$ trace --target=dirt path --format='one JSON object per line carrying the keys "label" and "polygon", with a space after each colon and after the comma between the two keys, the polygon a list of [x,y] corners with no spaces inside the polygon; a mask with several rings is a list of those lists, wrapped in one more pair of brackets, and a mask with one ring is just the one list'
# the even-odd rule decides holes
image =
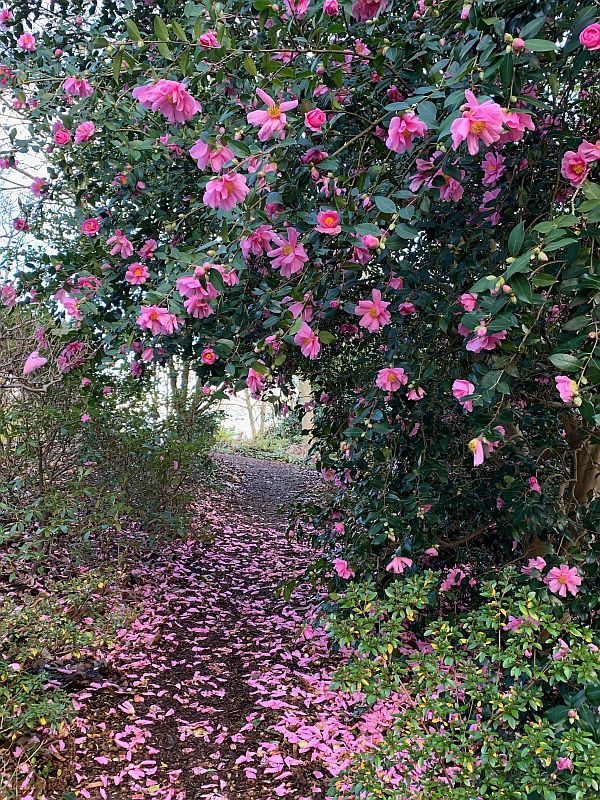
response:
{"label": "dirt path", "polygon": [[307,598],[301,591],[289,604],[275,595],[279,581],[302,572],[312,556],[306,547],[288,542],[285,510],[312,488],[312,475],[301,468],[254,459],[222,457],[226,466],[233,467],[238,477],[217,500],[199,490],[200,522],[211,527],[213,541],[203,546],[194,539],[169,547],[154,562],[139,565],[131,572],[144,606],[132,625],[123,631],[109,657],[109,677],[95,681],[76,696],[78,712],[74,750],[68,759],[73,767],[66,798],[133,800],[150,797],[172,800],[233,800],[326,797],[327,775],[300,752],[291,732],[302,722],[314,723],[311,698],[318,690],[310,687],[327,654],[311,643],[310,654],[298,647],[298,636],[302,629]]}

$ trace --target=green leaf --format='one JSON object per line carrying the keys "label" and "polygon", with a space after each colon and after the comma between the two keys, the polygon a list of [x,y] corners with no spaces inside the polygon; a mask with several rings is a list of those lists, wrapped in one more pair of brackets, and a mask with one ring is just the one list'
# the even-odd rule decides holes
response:
{"label": "green leaf", "polygon": [[554,52],[556,48],[556,44],[547,40],[539,39],[525,39],[524,42],[525,48],[533,52]]}
{"label": "green leaf", "polygon": [[319,332],[318,337],[320,341],[324,344],[329,344],[335,341],[335,335],[328,331],[323,330]]}
{"label": "green leaf", "polygon": [[118,51],[113,60],[112,66],[113,78],[114,83],[119,83],[119,78],[120,72],[123,60],[123,51]]}
{"label": "green leaf", "polygon": [[157,39],[164,41],[168,41],[170,37],[169,36],[168,28],[166,24],[163,19],[159,16],[154,16],[154,31],[156,35]]}
{"label": "green leaf", "polygon": [[524,223],[520,222],[514,227],[509,235],[508,242],[508,249],[510,256],[516,257],[520,253],[524,240]]}
{"label": "green leaf", "polygon": [[243,65],[246,70],[251,76],[256,77],[258,73],[256,65],[252,59],[249,54],[246,54],[243,60]]}
{"label": "green leaf", "polygon": [[549,359],[555,367],[565,372],[575,372],[582,369],[583,365],[576,357],[569,354],[558,353],[549,356]]}
{"label": "green leaf", "polygon": [[396,206],[394,202],[388,198],[383,196],[375,196],[372,198],[377,208],[383,213],[388,214],[392,214],[396,212]]}
{"label": "green leaf", "polygon": [[600,185],[588,181],[583,184],[583,192],[586,198],[590,200],[600,200]]}
{"label": "green leaf", "polygon": [[413,227],[403,223],[397,223],[394,230],[394,233],[401,238],[410,240],[415,239],[418,235],[418,230]]}
{"label": "green leaf", "polygon": [[186,42],[188,41],[186,32],[178,21],[172,21],[171,24],[172,29],[175,34],[181,41]]}
{"label": "green leaf", "polygon": [[142,41],[142,37],[141,33],[139,29],[133,20],[128,19],[126,23],[126,27],[127,31],[132,39],[136,42]]}
{"label": "green leaf", "polygon": [[531,254],[528,252],[518,257],[518,258],[508,267],[504,276],[507,280],[517,273],[527,273],[531,271],[529,266],[531,259]]}
{"label": "green leaf", "polygon": [[522,273],[517,273],[510,279],[510,286],[517,298],[522,302],[530,304],[532,301],[532,291],[531,286],[527,278]]}
{"label": "green leaf", "polygon": [[159,52],[164,59],[171,60],[172,56],[170,49],[166,43],[161,41],[157,43],[157,48]]}

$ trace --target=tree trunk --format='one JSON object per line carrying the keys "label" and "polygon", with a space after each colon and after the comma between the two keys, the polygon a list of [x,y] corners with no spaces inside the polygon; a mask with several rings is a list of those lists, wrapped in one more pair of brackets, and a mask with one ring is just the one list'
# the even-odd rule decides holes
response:
{"label": "tree trunk", "polygon": [[252,438],[255,439],[257,434],[256,427],[251,399],[248,390],[244,390],[244,397],[248,414]]}

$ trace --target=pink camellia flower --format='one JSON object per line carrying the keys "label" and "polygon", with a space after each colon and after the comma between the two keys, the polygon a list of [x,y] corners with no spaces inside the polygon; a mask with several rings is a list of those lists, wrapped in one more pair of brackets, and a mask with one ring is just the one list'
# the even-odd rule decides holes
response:
{"label": "pink camellia flower", "polygon": [[248,388],[255,399],[259,397],[264,388],[264,376],[258,371],[251,367],[248,372],[246,383]]}
{"label": "pink camellia flower", "polygon": [[318,211],[317,218],[317,225],[315,230],[321,233],[332,235],[340,234],[341,230],[341,225],[339,224],[340,216],[338,212],[334,210]]}
{"label": "pink camellia flower", "polygon": [[91,416],[87,413],[84,413],[81,417],[81,422],[86,423],[90,421],[91,420]]}
{"label": "pink camellia flower", "polygon": [[378,371],[376,382],[376,386],[384,391],[391,392],[397,391],[401,385],[406,385],[408,382],[408,377],[403,368],[384,368]]}
{"label": "pink camellia flower", "polygon": [[6,29],[6,23],[7,23],[13,20],[13,15],[11,9],[7,8],[2,8],[0,11],[0,28]]}
{"label": "pink camellia flower", "polygon": [[312,131],[319,132],[322,126],[326,121],[326,115],[321,109],[315,108],[310,111],[305,113],[305,126],[307,127]]}
{"label": "pink camellia flower", "polygon": [[326,15],[330,17],[336,17],[339,13],[339,5],[337,0],[324,0],[323,7],[323,11]]}
{"label": "pink camellia flower", "polygon": [[[571,770],[573,766],[572,760],[568,757],[559,757],[556,762],[557,770],[562,771],[567,770]],[[600,29],[598,34],[600,40]]]}
{"label": "pink camellia flower", "polygon": [[36,40],[34,35],[29,32],[25,32],[18,38],[17,43],[18,47],[22,50],[32,52],[36,50]]}
{"label": "pink camellia flower", "polygon": [[579,41],[582,46],[589,51],[594,51],[600,49],[600,24],[596,23],[592,23],[585,28],[580,34]]}
{"label": "pink camellia flower", "polygon": [[462,401],[462,398],[471,395],[475,392],[475,385],[469,381],[464,379],[456,379],[452,385],[452,392],[454,397],[461,402],[463,409],[468,412],[473,412],[473,400],[468,400]]}
{"label": "pink camellia flower", "polygon": [[419,401],[423,399],[426,394],[423,388],[419,387],[414,387],[416,388],[412,388],[408,391],[406,396],[408,400],[415,401]]}
{"label": "pink camellia flower", "polygon": [[300,346],[302,355],[314,361],[318,357],[321,347],[318,336],[310,327],[306,322],[303,321],[298,331],[294,337],[294,342]]}
{"label": "pink camellia flower", "polygon": [[171,80],[160,79],[156,83],[135,88],[132,93],[134,98],[144,107],[154,112],[158,111],[164,115],[171,124],[186,122],[201,110],[201,106],[189,93],[184,83]]}
{"label": "pink camellia flower", "polygon": [[142,306],[140,315],[137,320],[137,323],[142,330],[147,330],[153,335],[163,334],[172,335],[178,328],[179,322],[175,314],[169,312],[168,309],[153,305],[151,306]]}
{"label": "pink camellia flower", "polygon": [[94,90],[90,83],[85,79],[78,79],[74,77],[68,77],[63,83],[63,87],[66,93],[76,97],[85,98],[90,97]]}
{"label": "pink camellia flower", "polygon": [[395,556],[387,565],[385,569],[392,572],[396,574],[402,574],[406,568],[410,567],[414,564],[413,560],[407,557]]}
{"label": "pink camellia flower", "polygon": [[566,151],[561,162],[561,174],[574,186],[580,186],[587,178],[589,174],[589,167],[588,162],[584,155],[578,151]]}
{"label": "pink camellia flower", "polygon": [[550,570],[546,576],[545,581],[550,591],[564,598],[568,592],[575,596],[579,591],[579,587],[582,583],[582,579],[579,575],[576,567],[569,568],[567,564],[561,564],[560,567],[555,567]]}
{"label": "pink camellia flower", "polygon": [[256,92],[258,96],[267,106],[267,110],[257,110],[247,113],[247,122],[252,125],[261,126],[258,136],[259,140],[264,142],[273,137],[281,139],[285,137],[284,129],[286,122],[286,112],[297,107],[298,100],[287,101],[277,104],[274,99],[261,89],[259,87]]}
{"label": "pink camellia flower", "polygon": [[473,454],[474,466],[480,466],[484,461],[485,455],[483,443],[483,438],[485,438],[481,435],[469,441],[468,445],[469,449]]}
{"label": "pink camellia flower", "polygon": [[521,572],[526,575],[531,576],[533,571],[541,572],[546,566],[546,562],[544,558],[539,556],[528,560],[528,564],[521,568]]}
{"label": "pink camellia flower", "polygon": [[401,316],[409,316],[416,313],[416,309],[415,305],[411,302],[403,302],[398,306],[398,310]]}
{"label": "pink camellia flower", "polygon": [[349,566],[348,562],[343,559],[337,558],[333,560],[333,566],[336,572],[339,577],[345,579],[349,579],[355,576],[354,572]]}
{"label": "pink camellia flower", "polygon": [[586,161],[591,162],[595,161],[600,159],[600,139],[594,143],[584,140],[578,148],[578,152],[585,157]]}
{"label": "pink camellia flower", "polygon": [[138,262],[134,262],[128,265],[125,275],[125,280],[132,285],[140,285],[144,283],[149,276],[149,271],[145,264]]}
{"label": "pink camellia flower", "polygon": [[200,35],[198,42],[202,47],[209,48],[219,48],[220,44],[217,38],[216,32],[213,30],[209,30]]}
{"label": "pink camellia flower", "polygon": [[18,217],[13,220],[13,226],[16,231],[23,232],[28,232],[30,229],[28,221],[22,217]]}
{"label": "pink camellia flower", "polygon": [[300,157],[300,161],[304,164],[316,165],[322,162],[328,157],[328,153],[326,151],[320,150],[317,148],[311,148],[304,154]]}
{"label": "pink camellia flower", "polygon": [[525,134],[526,130],[535,131],[535,125],[530,114],[520,111],[508,111],[503,113],[503,119],[504,125],[508,130],[500,136],[499,143],[503,145],[510,142],[517,142],[521,140]]}
{"label": "pink camellia flower", "polygon": [[80,384],[82,388],[86,388],[90,386],[92,382],[89,378],[86,377],[82,378],[82,379]]}
{"label": "pink camellia flower", "polygon": [[78,126],[75,131],[75,143],[78,144],[89,140],[95,133],[95,126],[93,122],[89,121],[85,121]]}
{"label": "pink camellia flower", "polygon": [[505,171],[505,167],[504,166],[505,160],[503,156],[497,153],[487,152],[482,163],[482,168],[484,173],[484,177],[482,183],[486,186],[495,186],[498,181]]}
{"label": "pink camellia flower", "polygon": [[512,47],[513,51],[519,53],[525,49],[525,43],[523,39],[519,37],[515,37],[512,42]]}
{"label": "pink camellia flower", "polygon": [[234,155],[230,148],[218,142],[213,149],[210,146],[199,138],[189,151],[190,156],[195,160],[200,169],[205,169],[209,163],[213,172],[217,173],[222,171],[223,167],[234,159]]}
{"label": "pink camellia flower", "polygon": [[500,342],[506,338],[506,331],[500,331],[495,333],[489,333],[485,332],[479,333],[466,344],[466,350],[478,353],[484,350],[492,350],[496,348]]}
{"label": "pink camellia flower", "polygon": [[[377,237],[370,234],[367,234],[362,236],[361,240],[363,245],[369,249],[373,249],[378,247],[381,241]],[[392,278],[389,284],[391,286],[394,279]]]}
{"label": "pink camellia flower", "polygon": [[203,202],[209,207],[225,211],[230,211],[237,205],[243,202],[250,191],[244,176],[238,173],[229,172],[212,179],[207,183],[203,198]]}
{"label": "pink camellia flower", "polygon": [[381,291],[373,288],[371,300],[360,300],[355,309],[354,313],[362,318],[358,321],[360,326],[366,328],[369,332],[373,333],[389,323],[391,319],[390,312],[386,310],[390,303],[381,299]]}
{"label": "pink camellia flower", "polygon": [[37,197],[41,197],[44,193],[47,186],[47,182],[44,178],[36,177],[31,184],[30,187],[31,192]]}
{"label": "pink camellia flower", "polygon": [[479,152],[479,141],[488,147],[493,143],[499,140],[502,133],[502,126],[504,119],[504,114],[502,108],[492,100],[487,100],[480,104],[472,91],[466,89],[465,94],[467,102],[462,108],[462,116],[454,121],[451,126],[451,132],[454,150],[458,149],[461,143],[466,140],[469,152],[472,156]]}
{"label": "pink camellia flower", "polygon": [[468,19],[472,6],[472,4],[465,4],[461,10],[460,17],[460,19],[464,21],[464,20]]}
{"label": "pink camellia flower", "polygon": [[565,403],[570,405],[574,404],[575,399],[579,397],[580,393],[578,384],[567,376],[560,375],[555,377],[555,381],[556,387],[560,395],[561,400]]}
{"label": "pink camellia flower", "polygon": [[355,0],[352,5],[351,12],[353,17],[360,22],[366,22],[374,19],[384,10],[387,5],[387,0]]}
{"label": "pink camellia flower", "polygon": [[270,247],[274,232],[271,226],[266,224],[258,227],[248,236],[240,238],[240,247],[246,260],[252,255],[259,257],[263,255]]}
{"label": "pink camellia flower", "polygon": [[302,271],[308,258],[305,248],[298,241],[298,231],[292,227],[287,228],[287,240],[282,238],[279,234],[273,233],[272,240],[277,247],[267,252],[268,257],[273,259],[271,265],[274,269],[279,269],[283,277],[289,278],[293,274]]}
{"label": "pink camellia flower", "polygon": [[542,490],[540,485],[536,477],[537,476],[533,476],[529,477],[528,482],[530,489],[535,492],[541,494]]}
{"label": "pink camellia flower", "polygon": [[415,112],[411,111],[407,111],[398,116],[394,117],[391,121],[388,130],[388,135],[385,143],[388,148],[397,153],[403,153],[411,149],[416,138],[420,138],[424,136],[427,130],[427,126],[425,122],[419,119]]}
{"label": "pink camellia flower", "polygon": [[54,130],[53,135],[53,142],[59,146],[64,146],[71,141],[71,134],[69,130],[62,125],[58,125]]}
{"label": "pink camellia flower", "polygon": [[213,365],[218,358],[218,356],[211,347],[205,347],[202,351],[201,356],[201,360],[204,364],[209,365]]}
{"label": "pink camellia flower", "polygon": [[467,312],[472,312],[477,306],[477,294],[465,293],[460,296],[459,301],[460,303]]}
{"label": "pink camellia flower", "polygon": [[147,239],[139,250],[138,252],[141,258],[145,260],[152,257],[158,246],[157,240],[152,239]]}
{"label": "pink camellia flower", "polygon": [[47,363],[48,359],[42,356],[40,356],[39,351],[35,350],[30,353],[25,362],[23,368],[23,375],[25,376],[38,369],[45,365]]}
{"label": "pink camellia flower", "polygon": [[81,224],[81,229],[83,233],[87,236],[91,237],[97,235],[100,227],[100,221],[96,218],[91,218],[84,220]]}
{"label": "pink camellia flower", "polygon": [[128,238],[123,233],[120,229],[117,229],[114,234],[106,242],[107,246],[113,245],[109,255],[119,255],[123,258],[129,258],[133,253],[134,249],[132,244]]}

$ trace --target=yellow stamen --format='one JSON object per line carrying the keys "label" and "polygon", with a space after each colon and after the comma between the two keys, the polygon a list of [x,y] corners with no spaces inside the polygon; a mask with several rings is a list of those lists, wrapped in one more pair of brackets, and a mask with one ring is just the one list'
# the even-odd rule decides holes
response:
{"label": "yellow stamen", "polygon": [[273,105],[275,106],[272,106],[267,109],[267,113],[270,117],[274,118],[278,118],[280,115],[280,109],[278,105]]}

